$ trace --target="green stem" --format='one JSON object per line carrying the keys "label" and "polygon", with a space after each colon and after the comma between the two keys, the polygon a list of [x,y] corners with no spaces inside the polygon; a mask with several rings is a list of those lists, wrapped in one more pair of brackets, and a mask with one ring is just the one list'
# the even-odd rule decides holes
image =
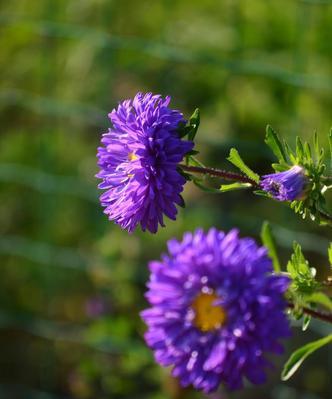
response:
{"label": "green stem", "polygon": [[318,210],[321,220],[323,220],[327,225],[332,226],[332,215],[331,215],[324,211],[319,210],[319,212]]}

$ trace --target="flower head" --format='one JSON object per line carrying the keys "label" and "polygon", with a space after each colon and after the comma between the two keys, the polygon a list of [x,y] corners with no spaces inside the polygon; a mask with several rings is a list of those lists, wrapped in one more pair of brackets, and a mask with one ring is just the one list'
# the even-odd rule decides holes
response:
{"label": "flower head", "polygon": [[163,214],[174,220],[177,213],[176,205],[183,205],[183,200],[181,196],[185,179],[177,170],[178,164],[193,147],[193,142],[181,140],[177,131],[180,124],[186,122],[181,112],[169,108],[170,97],[163,98],[159,95],[138,93],[133,100],[125,100],[108,115],[114,127],[103,135],[97,155],[100,172],[96,175],[103,180],[98,187],[106,190],[100,197],[101,203],[105,208],[104,212],[113,220],[123,228],[131,232],[140,224],[144,232],[147,228],[153,234],[158,230],[158,224],[164,226]]}
{"label": "flower head", "polygon": [[304,169],[300,166],[296,165],[288,170],[283,172],[271,174],[263,176],[260,184],[264,191],[265,191],[272,195],[273,198],[280,201],[291,201],[303,198],[308,180],[304,172]]}
{"label": "flower head", "polygon": [[280,339],[289,336],[290,332],[287,318],[284,312],[286,305],[283,295],[290,283],[287,277],[271,275],[272,269],[271,262],[264,247],[258,247],[252,238],[239,238],[236,229],[227,234],[212,227],[206,234],[201,229],[193,233],[185,233],[182,242],[171,240],[168,244],[168,254],[163,256],[161,261],[150,262],[151,275],[146,296],[151,306],[141,314],[148,327],[145,337],[147,343],[154,351],[156,361],[163,366],[173,366],[172,374],[180,379],[181,385],[186,386],[191,384],[197,389],[207,393],[216,390],[218,386],[222,382],[231,389],[241,388],[243,377],[256,384],[264,382],[266,377],[265,370],[271,366],[265,356],[267,352],[282,353]]}

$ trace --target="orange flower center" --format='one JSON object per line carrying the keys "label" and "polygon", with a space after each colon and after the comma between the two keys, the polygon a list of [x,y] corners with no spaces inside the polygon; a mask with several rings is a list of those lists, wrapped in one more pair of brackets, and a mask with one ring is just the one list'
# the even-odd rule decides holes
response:
{"label": "orange flower center", "polygon": [[128,160],[130,161],[134,161],[138,159],[138,157],[134,152],[130,152],[128,155]]}
{"label": "orange flower center", "polygon": [[211,331],[219,328],[226,323],[226,313],[222,306],[213,304],[219,298],[214,293],[210,294],[204,293],[200,293],[194,300],[192,304],[192,308],[195,312],[194,323],[197,328],[204,332]]}

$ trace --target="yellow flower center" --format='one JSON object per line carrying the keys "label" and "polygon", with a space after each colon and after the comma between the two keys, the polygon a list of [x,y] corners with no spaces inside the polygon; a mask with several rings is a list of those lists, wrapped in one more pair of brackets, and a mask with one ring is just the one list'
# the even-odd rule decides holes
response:
{"label": "yellow flower center", "polygon": [[213,304],[219,298],[214,293],[210,294],[204,293],[200,293],[195,299],[192,304],[192,308],[195,313],[194,321],[194,325],[202,331],[205,332],[213,330],[221,327],[226,321],[226,313],[222,306]]}
{"label": "yellow flower center", "polygon": [[138,159],[138,157],[134,152],[130,152],[128,155],[128,160],[130,161],[134,161]]}

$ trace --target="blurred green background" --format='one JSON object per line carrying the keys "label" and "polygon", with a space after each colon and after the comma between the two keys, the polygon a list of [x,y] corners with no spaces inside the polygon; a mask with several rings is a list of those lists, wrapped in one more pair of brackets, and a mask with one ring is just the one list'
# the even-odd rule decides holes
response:
{"label": "blurred green background", "polygon": [[[107,113],[122,99],[133,96],[137,91],[151,91],[173,96],[172,104],[189,116],[195,107],[201,108],[202,119],[197,141],[201,161],[210,166],[227,167],[225,159],[231,146],[237,146],[244,159],[259,173],[269,172],[272,155],[263,144],[265,127],[268,123],[292,142],[297,133],[308,140],[316,129],[323,144],[327,145],[327,134],[332,124],[332,0],[35,0],[2,0],[0,16],[0,274],[0,398],[13,399],[102,399],[106,398],[147,399],[205,398],[202,394],[180,389],[168,372],[155,365],[152,355],[143,342],[144,327],[137,313],[147,306],[143,296],[148,260],[158,257],[170,237],[181,237],[183,231],[213,225],[227,230],[236,225],[246,235],[258,236],[263,219],[271,220],[283,261],[290,255],[292,240],[297,239],[321,277],[329,270],[326,254],[330,231],[300,219],[285,206],[240,192],[216,196],[202,193],[189,183],[184,191],[187,208],[180,211],[178,219],[154,236],[138,232],[130,236],[106,219],[98,202],[95,155],[100,136],[108,126]],[[327,327],[317,321],[304,336],[296,326],[284,358],[277,359],[268,384],[259,388],[250,387],[239,393],[219,392],[210,399],[331,399],[331,350],[323,350],[310,357],[293,379],[282,384],[279,377],[282,363],[294,348],[326,333]]]}

